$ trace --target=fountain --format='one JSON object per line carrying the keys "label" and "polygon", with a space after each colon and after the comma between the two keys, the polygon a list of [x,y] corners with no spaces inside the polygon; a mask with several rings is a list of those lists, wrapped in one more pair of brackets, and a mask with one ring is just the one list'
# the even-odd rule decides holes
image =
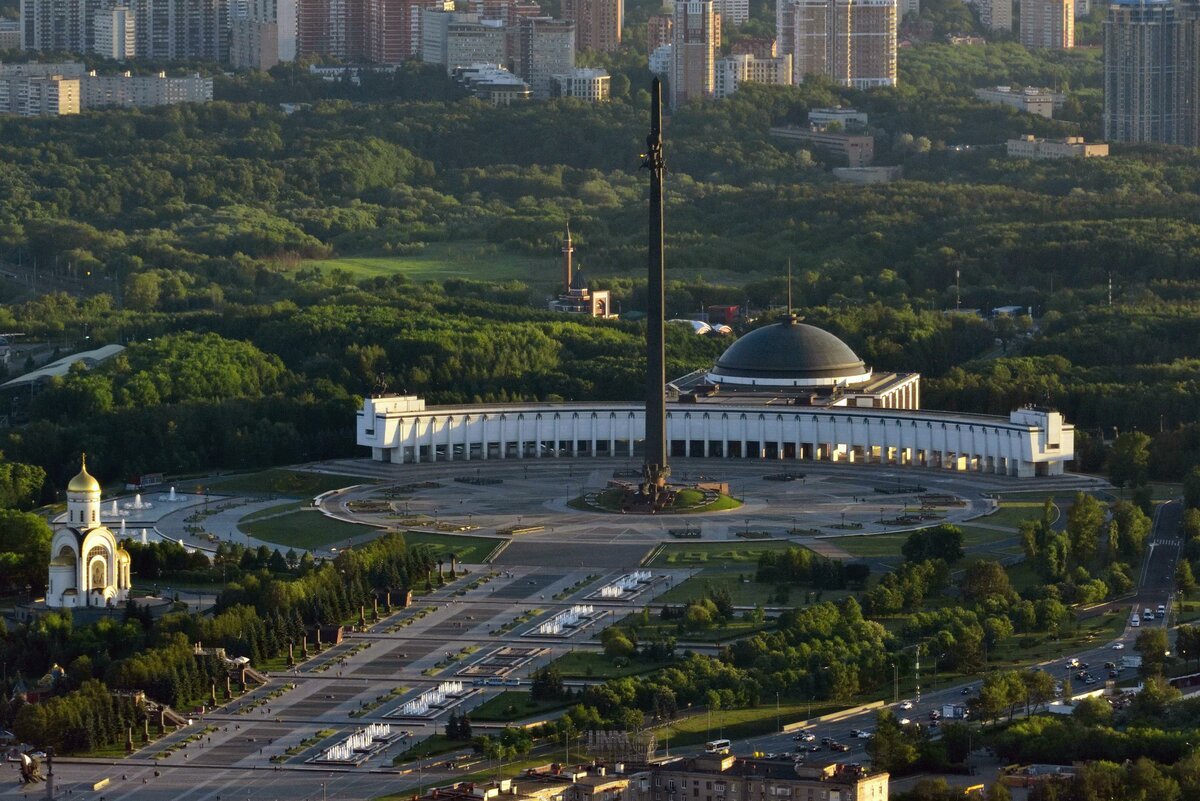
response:
{"label": "fountain", "polygon": [[652,573],[648,571],[636,571],[619,577],[616,581],[601,588],[598,595],[604,599],[618,599],[638,589],[639,585],[649,583],[652,579]]}
{"label": "fountain", "polygon": [[170,503],[178,503],[188,499],[178,496],[177,494],[175,486],[171,486],[168,494],[159,496],[159,501]]}
{"label": "fountain", "polygon": [[148,542],[147,533],[147,528],[141,528],[141,544],[145,546]]}
{"label": "fountain", "polygon": [[404,703],[398,708],[389,714],[389,716],[416,717],[427,717],[439,711],[450,702],[457,702],[464,691],[464,685],[462,681],[447,681],[440,684],[436,687],[426,691],[415,698]]}
{"label": "fountain", "polygon": [[[576,628],[582,620],[589,618],[594,614],[594,607],[590,605],[583,605],[577,604],[568,609],[558,613],[548,620],[539,624],[533,633],[542,636],[556,636],[562,634],[564,630]],[[569,631],[567,636],[574,633]]]}
{"label": "fountain", "polygon": [[372,723],[364,728],[357,729],[344,740],[324,749],[309,761],[316,762],[362,762],[361,755],[368,755],[377,750],[392,739],[390,723]]}
{"label": "fountain", "polygon": [[120,533],[122,540],[125,536],[126,532],[126,521],[123,517],[120,522]]}
{"label": "fountain", "polygon": [[124,508],[135,510],[144,510],[152,508],[152,504],[148,502],[143,502],[141,494],[137,493],[135,496],[135,500],[131,503],[126,503]]}
{"label": "fountain", "polygon": [[119,518],[127,516],[128,513],[120,509],[118,501],[114,499],[111,506],[110,514],[112,518]]}

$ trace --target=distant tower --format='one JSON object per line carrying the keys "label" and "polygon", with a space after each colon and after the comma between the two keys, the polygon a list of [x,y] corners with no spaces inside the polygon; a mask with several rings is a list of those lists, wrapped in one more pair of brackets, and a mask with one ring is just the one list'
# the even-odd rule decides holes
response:
{"label": "distant tower", "polygon": [[573,269],[572,262],[574,250],[568,221],[566,225],[565,237],[563,241],[562,250],[563,257],[562,266],[563,292],[570,292],[573,276]]}

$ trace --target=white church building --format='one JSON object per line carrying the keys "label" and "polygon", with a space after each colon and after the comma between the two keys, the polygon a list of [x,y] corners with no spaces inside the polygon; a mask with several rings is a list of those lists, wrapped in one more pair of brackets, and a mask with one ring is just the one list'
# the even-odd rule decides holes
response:
{"label": "white church building", "polygon": [[49,608],[114,607],[122,604],[127,600],[131,583],[129,554],[121,547],[112,531],[103,524],[101,517],[101,488],[99,482],[87,471],[85,458],[80,471],[69,483],[67,489],[67,519],[57,527],[52,539],[48,586],[45,601]]}

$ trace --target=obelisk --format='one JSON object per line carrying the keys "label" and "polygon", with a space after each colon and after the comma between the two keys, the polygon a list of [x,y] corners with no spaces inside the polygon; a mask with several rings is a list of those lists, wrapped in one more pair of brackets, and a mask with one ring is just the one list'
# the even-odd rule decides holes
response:
{"label": "obelisk", "polygon": [[649,243],[646,344],[647,362],[645,424],[645,460],[643,470],[642,492],[652,503],[664,487],[671,470],[668,465],[665,425],[665,408],[664,217],[663,187],[664,169],[661,123],[661,82],[656,76],[653,81],[651,92],[651,128],[647,140],[648,149],[643,166],[650,170],[651,180],[649,204]]}

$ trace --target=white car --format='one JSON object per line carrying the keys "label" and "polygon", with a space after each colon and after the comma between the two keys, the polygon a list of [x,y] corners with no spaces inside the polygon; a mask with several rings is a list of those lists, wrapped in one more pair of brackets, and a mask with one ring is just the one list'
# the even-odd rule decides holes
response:
{"label": "white car", "polygon": [[903,710],[912,710],[914,707],[912,700],[906,700],[900,703],[900,708]]}
{"label": "white car", "polygon": [[793,737],[793,741],[806,742],[811,742],[816,740],[815,736],[813,733],[805,731],[798,734]]}
{"label": "white car", "polygon": [[1113,644],[1112,649],[1115,650],[1123,650],[1126,646],[1122,643],[1118,642],[1118,643]]}
{"label": "white car", "polygon": [[871,737],[871,733],[865,730],[856,730],[853,734],[854,737],[862,739],[867,739]]}
{"label": "white car", "polygon": [[905,726],[911,724],[911,720],[910,719],[905,717],[906,718],[902,718],[898,721],[900,725]]}

